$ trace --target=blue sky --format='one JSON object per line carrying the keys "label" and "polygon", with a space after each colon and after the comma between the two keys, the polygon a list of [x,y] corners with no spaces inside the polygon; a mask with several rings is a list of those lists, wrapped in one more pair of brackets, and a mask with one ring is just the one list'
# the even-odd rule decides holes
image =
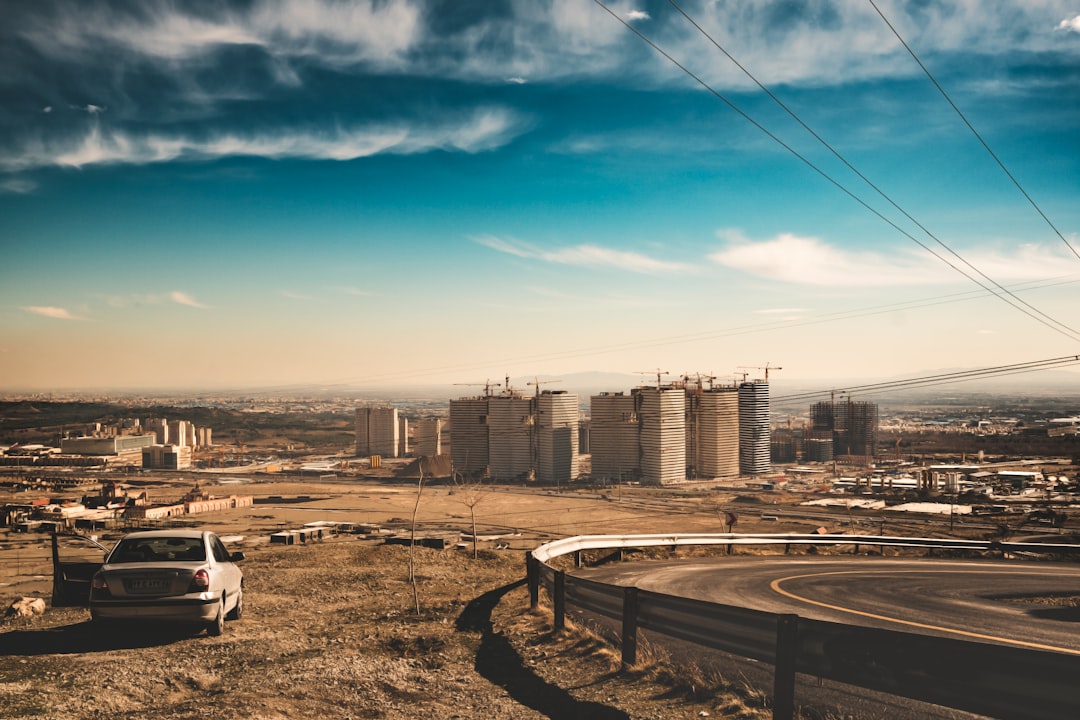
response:
{"label": "blue sky", "polygon": [[[366,385],[480,381],[487,377],[646,369],[730,376],[738,365],[782,365],[787,377],[857,379],[939,368],[998,365],[1080,353],[1080,5],[1056,0],[845,0],[684,2],[679,7],[801,119],[918,223],[905,217],[820,145],[668,2],[610,2],[610,13],[592,0],[447,2],[294,0],[215,2],[39,0],[7,3],[0,37],[0,386],[4,388],[219,388],[343,382]],[[875,3],[1048,219],[1041,217],[919,67],[875,9]],[[991,282],[1011,290],[1015,309],[918,246],[912,237],[947,256],[925,228]],[[695,74],[707,89],[629,31],[622,19]],[[716,96],[727,99],[792,150],[786,149]],[[911,237],[877,216],[836,186],[841,185]]]}

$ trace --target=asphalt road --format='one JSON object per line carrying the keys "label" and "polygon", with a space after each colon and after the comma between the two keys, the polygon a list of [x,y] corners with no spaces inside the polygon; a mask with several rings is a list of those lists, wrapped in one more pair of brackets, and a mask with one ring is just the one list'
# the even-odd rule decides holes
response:
{"label": "asphalt road", "polygon": [[985,560],[886,559],[861,557],[829,558],[738,556],[707,560],[629,563],[581,570],[580,576],[659,592],[780,613],[794,613],[804,617],[969,640],[1080,654],[1080,608],[1063,605],[1064,599],[1080,597],[1080,567],[1075,565]]}
{"label": "asphalt road", "polygon": [[[1080,595],[1080,566],[1016,561],[909,559],[733,556],[713,559],[620,563],[575,571],[576,575],[620,585],[778,613],[794,613],[803,617],[974,641],[1080,654],[1080,608],[1068,606]],[[812,717],[840,717],[861,720],[970,720],[977,715],[801,675],[797,676],[796,701]],[[740,678],[768,693],[772,680],[771,666],[653,634],[650,640],[667,648],[672,658],[711,668],[728,678]],[[580,619],[604,625],[603,617],[580,615]]]}

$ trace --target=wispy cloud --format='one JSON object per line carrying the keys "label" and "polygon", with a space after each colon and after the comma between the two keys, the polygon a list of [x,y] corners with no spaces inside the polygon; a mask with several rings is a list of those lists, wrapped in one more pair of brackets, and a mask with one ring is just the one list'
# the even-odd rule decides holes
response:
{"label": "wispy cloud", "polygon": [[648,12],[636,10],[634,10],[627,12],[626,19],[632,22],[637,21],[647,20],[651,19]]}
{"label": "wispy cloud", "polygon": [[[828,286],[906,286],[968,282],[958,273],[928,254],[921,254],[904,249],[891,254],[863,251],[856,252],[833,246],[817,238],[784,233],[764,241],[750,241],[733,231],[721,231],[720,235],[728,240],[728,246],[709,255],[709,259],[720,265],[760,277],[793,284]],[[963,251],[964,257],[982,272],[1000,282],[1039,279],[1059,275],[1065,259],[1062,254],[1034,245],[1025,245],[1008,251],[979,249]]]}
{"label": "wispy cloud", "polygon": [[195,308],[204,309],[208,309],[209,306],[198,301],[188,294],[181,291],[173,291],[168,295],[171,301],[178,304]]}
{"label": "wispy cloud", "polygon": [[311,296],[290,290],[281,290],[277,293],[283,297],[294,300],[305,301],[309,301],[315,299]]}
{"label": "wispy cloud", "polygon": [[344,294],[352,296],[363,297],[373,296],[372,292],[358,288],[352,287],[342,287],[338,289]]}
{"label": "wispy cloud", "polygon": [[585,244],[551,250],[545,250],[517,240],[500,238],[493,236],[478,236],[474,241],[491,249],[521,258],[541,260],[547,262],[581,267],[608,268],[644,274],[664,274],[693,272],[693,266],[685,263],[654,258],[637,252],[613,249],[589,244]]}
{"label": "wispy cloud", "polygon": [[805,308],[769,308],[765,309],[759,309],[752,312],[757,314],[768,315],[788,315],[807,313],[809,310]]}
{"label": "wispy cloud", "polygon": [[0,167],[16,170],[47,166],[83,167],[100,164],[146,164],[180,159],[203,160],[232,156],[249,156],[275,159],[302,158],[344,161],[381,154],[416,154],[440,149],[476,153],[500,147],[525,129],[524,119],[512,111],[499,108],[483,108],[458,118],[436,123],[405,122],[321,131],[287,128],[275,131],[259,131],[246,134],[223,132],[203,137],[154,133],[140,134],[127,131],[106,129],[96,121],[82,138],[50,146],[42,143],[30,144],[0,160]]}
{"label": "wispy cloud", "polygon": [[100,4],[76,13],[60,13],[23,34],[41,50],[51,55],[89,53],[105,45],[124,47],[130,54],[171,61],[195,58],[225,46],[260,46],[271,54],[290,57],[315,57],[340,64],[368,61],[388,62],[398,58],[417,42],[421,13],[418,5],[410,0],[386,0],[382,2],[339,2],[335,0],[255,0],[242,8],[223,3],[207,13],[204,5],[201,14],[169,0],[141,0],[136,14],[121,5]]}
{"label": "wispy cloud", "polygon": [[36,182],[27,179],[15,177],[11,177],[0,180],[0,193],[7,194],[28,194],[36,190],[38,186]]}
{"label": "wispy cloud", "polygon": [[50,318],[64,320],[83,320],[84,318],[73,314],[65,308],[49,306],[23,306],[21,309],[27,312]]}

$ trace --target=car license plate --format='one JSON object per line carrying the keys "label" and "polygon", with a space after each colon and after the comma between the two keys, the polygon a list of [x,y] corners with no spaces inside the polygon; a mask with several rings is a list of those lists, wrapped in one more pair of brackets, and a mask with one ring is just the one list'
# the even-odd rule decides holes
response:
{"label": "car license plate", "polygon": [[165,578],[129,578],[124,581],[125,590],[129,593],[138,594],[146,594],[163,593],[168,591],[171,584],[169,579]]}

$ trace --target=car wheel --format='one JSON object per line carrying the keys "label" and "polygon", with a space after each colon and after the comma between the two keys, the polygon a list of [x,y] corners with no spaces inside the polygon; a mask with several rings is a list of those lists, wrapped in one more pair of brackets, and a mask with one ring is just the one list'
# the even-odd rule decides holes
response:
{"label": "car wheel", "polygon": [[238,620],[242,618],[244,610],[244,602],[243,589],[241,588],[237,593],[235,606],[227,615],[227,620]]}
{"label": "car wheel", "polygon": [[226,612],[225,611],[225,596],[223,592],[218,608],[218,611],[215,618],[207,627],[208,634],[212,636],[218,636],[223,635]]}

